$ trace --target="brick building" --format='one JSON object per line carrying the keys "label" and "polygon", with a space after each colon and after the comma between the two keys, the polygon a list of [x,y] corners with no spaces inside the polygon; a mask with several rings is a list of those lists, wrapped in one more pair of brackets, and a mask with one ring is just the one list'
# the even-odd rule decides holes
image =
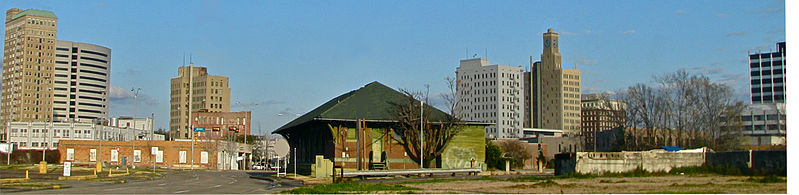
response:
{"label": "brick building", "polygon": [[250,130],[251,112],[247,111],[241,112],[210,112],[206,110],[202,110],[197,112],[192,112],[192,116],[196,119],[192,121],[195,128],[205,128],[206,132],[198,132],[197,135],[201,138],[207,138],[214,139],[223,138],[228,135],[251,135]]}
{"label": "brick building", "polygon": [[195,168],[208,169],[242,169],[244,165],[237,157],[242,156],[246,159],[252,153],[248,145],[233,142],[215,141],[198,141],[194,146],[194,155],[191,154],[191,141],[187,140],[179,141],[102,141],[80,140],[62,140],[58,149],[60,154],[60,162],[71,162],[78,165],[93,165],[98,161],[107,163],[112,166],[132,165],[138,167],[150,167],[154,165],[160,167],[190,168],[193,158]]}

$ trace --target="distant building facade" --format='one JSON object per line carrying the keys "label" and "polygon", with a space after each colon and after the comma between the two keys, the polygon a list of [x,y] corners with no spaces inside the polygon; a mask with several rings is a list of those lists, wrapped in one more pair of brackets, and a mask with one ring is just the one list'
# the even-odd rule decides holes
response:
{"label": "distant building facade", "polygon": [[785,52],[786,42],[779,42],[777,45],[777,51],[775,52],[749,54],[750,79],[751,95],[751,104],[770,103],[785,103],[785,86],[786,50]]}
{"label": "distant building facade", "polygon": [[581,131],[585,141],[587,151],[596,151],[593,149],[598,147],[595,144],[595,137],[599,133],[619,127],[623,127],[625,123],[625,103],[617,100],[611,100],[608,94],[583,94],[581,98],[581,119],[582,127]]}
{"label": "distant building facade", "polygon": [[204,128],[205,132],[198,132],[197,135],[202,138],[218,139],[223,138],[229,135],[251,135],[250,132],[251,112],[247,111],[243,112],[217,112],[200,111],[196,112],[193,112],[192,116],[197,120],[192,121],[194,128]]}
{"label": "distant building facade", "polygon": [[117,118],[112,118],[109,125],[110,126],[122,128],[127,128],[143,130],[151,131],[153,130],[154,122],[153,118],[141,118],[123,117],[119,117]]}
{"label": "distant building facade", "polygon": [[53,108],[56,121],[74,121],[91,123],[100,119],[105,121],[108,117],[109,108],[108,105],[108,95],[110,83],[111,55],[111,49],[102,46],[91,44],[58,40],[56,45],[54,74],[55,76],[53,96]]}
{"label": "distant building facade", "polygon": [[747,137],[746,144],[749,145],[786,145],[786,122],[786,108],[784,103],[772,103],[770,104],[761,104],[749,105],[741,114],[743,125],[743,136]]}
{"label": "distant building facade", "polygon": [[191,87],[193,92],[191,104],[191,112],[195,111],[206,110],[209,112],[230,112],[230,94],[229,81],[228,77],[209,75],[205,67],[197,67],[183,66],[178,69],[178,77],[171,79],[170,112],[170,132],[173,138],[182,139],[191,138],[189,123],[189,116],[190,112],[189,105],[189,84],[192,79],[193,86]]}
{"label": "distant building facade", "polygon": [[[10,132],[8,142],[14,144],[20,149],[27,149],[40,150],[48,148],[53,149],[58,148],[59,141],[64,140],[109,140],[120,141],[143,140],[150,140],[152,131],[146,130],[131,129],[99,125],[90,123],[60,122],[10,122],[8,128]],[[152,140],[164,140],[164,135],[153,135]]]}
{"label": "distant building facade", "polygon": [[53,87],[53,73],[55,58],[58,19],[53,12],[33,9],[23,10],[13,8],[6,11],[5,29],[4,50],[2,69],[2,98],[0,98],[0,125],[6,126],[8,122],[17,121],[25,122],[36,121],[48,121],[52,119]]}
{"label": "distant building facade", "polygon": [[528,125],[533,128],[554,129],[562,129],[567,134],[579,134],[581,127],[581,102],[580,71],[576,69],[566,69],[562,68],[561,61],[562,56],[559,52],[559,35],[549,28],[547,32],[543,34],[543,51],[540,62],[531,62],[531,71],[528,76],[525,76],[525,83],[530,83],[529,87],[525,87],[525,96],[531,97],[526,102],[524,106],[525,112],[530,112],[525,117]]}
{"label": "distant building facade", "polygon": [[522,134],[522,126],[524,113],[522,102],[524,99],[523,95],[522,76],[523,71],[522,67],[506,65],[489,65],[489,60],[486,58],[476,58],[472,59],[461,60],[456,72],[457,82],[458,83],[456,91],[458,100],[460,104],[456,112],[462,120],[495,123],[496,125],[486,127],[486,137],[491,138],[520,138]]}

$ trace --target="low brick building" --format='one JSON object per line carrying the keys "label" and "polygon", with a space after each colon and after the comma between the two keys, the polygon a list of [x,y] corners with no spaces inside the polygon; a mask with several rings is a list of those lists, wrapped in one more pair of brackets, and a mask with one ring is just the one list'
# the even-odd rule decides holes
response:
{"label": "low brick building", "polygon": [[192,116],[196,119],[192,121],[194,128],[204,128],[206,132],[197,132],[197,137],[215,139],[223,138],[228,135],[251,135],[250,130],[251,112],[247,111],[243,112],[211,112],[203,110],[197,112],[193,112]]}
{"label": "low brick building", "polygon": [[150,167],[154,165],[160,167],[190,168],[193,158],[195,168],[218,169],[241,169],[244,165],[238,157],[243,156],[246,160],[251,152],[249,145],[220,141],[198,141],[194,146],[194,154],[190,154],[192,150],[191,141],[187,140],[179,141],[103,141],[81,140],[62,140],[58,149],[60,154],[60,162],[71,162],[78,165],[92,165],[99,161],[111,166],[123,166]]}

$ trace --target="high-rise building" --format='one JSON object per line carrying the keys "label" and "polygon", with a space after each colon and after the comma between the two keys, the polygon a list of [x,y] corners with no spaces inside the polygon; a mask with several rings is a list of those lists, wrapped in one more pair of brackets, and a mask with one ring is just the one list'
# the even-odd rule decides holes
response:
{"label": "high-rise building", "polygon": [[743,130],[743,135],[746,139],[746,145],[785,145],[787,129],[786,124],[786,108],[784,103],[769,103],[767,104],[760,104],[748,105],[744,111],[741,114]]}
{"label": "high-rise building", "polygon": [[52,119],[52,111],[53,79],[57,29],[57,18],[53,12],[33,9],[23,10],[13,8],[6,11],[4,52],[2,68],[2,92],[0,116],[1,125],[5,126],[8,122],[15,121],[27,122],[32,121],[48,121]]}
{"label": "high-rise building", "polygon": [[592,151],[596,148],[595,141],[595,136],[600,133],[618,127],[622,127],[625,123],[625,103],[617,100],[611,100],[608,94],[584,94],[581,98],[581,124],[582,122],[581,132],[585,140],[584,142],[587,150]]}
{"label": "high-rise building", "polygon": [[580,133],[581,125],[581,104],[580,70],[574,69],[563,69],[561,63],[561,55],[559,51],[559,35],[549,28],[547,32],[543,34],[543,52],[541,55],[541,61],[533,63],[531,58],[531,71],[528,76],[524,77],[526,79],[525,83],[530,83],[529,87],[525,87],[525,96],[530,96],[529,100],[525,102],[525,112],[531,113],[524,116],[529,118],[525,124],[529,124],[531,128],[554,129],[561,129],[567,134],[576,134]]}
{"label": "high-rise building", "polygon": [[759,53],[749,54],[751,97],[752,104],[769,103],[785,103],[785,69],[786,65],[785,46],[786,42],[779,42],[777,45],[777,52]]}
{"label": "high-rise building", "polygon": [[190,111],[189,107],[189,84],[191,79],[192,86],[192,91],[191,112],[203,110],[210,112],[230,112],[230,98],[229,77],[209,75],[205,67],[180,66],[178,70],[178,77],[171,79],[170,118],[170,132],[173,138],[184,139],[191,138],[189,122],[189,115]]}
{"label": "high-rise building", "polygon": [[58,40],[56,46],[54,76],[55,74],[53,104],[54,116],[56,121],[94,122],[98,119],[108,120],[108,94],[110,82],[111,54],[111,49],[98,45]]}
{"label": "high-rise building", "polygon": [[456,111],[462,120],[486,122],[495,123],[496,125],[486,127],[485,133],[488,138],[520,138],[522,134],[522,118],[524,114],[522,107],[523,96],[522,89],[522,75],[523,71],[522,67],[506,65],[489,65],[489,60],[486,58],[476,58],[472,59],[461,60],[456,72],[457,82],[458,83],[456,91],[460,104]]}

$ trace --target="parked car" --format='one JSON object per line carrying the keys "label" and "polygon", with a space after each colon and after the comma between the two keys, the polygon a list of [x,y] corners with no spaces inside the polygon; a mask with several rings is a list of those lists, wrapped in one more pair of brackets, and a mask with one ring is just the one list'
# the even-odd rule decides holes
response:
{"label": "parked car", "polygon": [[261,163],[256,163],[252,165],[252,169],[255,170],[265,170],[266,168],[265,164]]}

